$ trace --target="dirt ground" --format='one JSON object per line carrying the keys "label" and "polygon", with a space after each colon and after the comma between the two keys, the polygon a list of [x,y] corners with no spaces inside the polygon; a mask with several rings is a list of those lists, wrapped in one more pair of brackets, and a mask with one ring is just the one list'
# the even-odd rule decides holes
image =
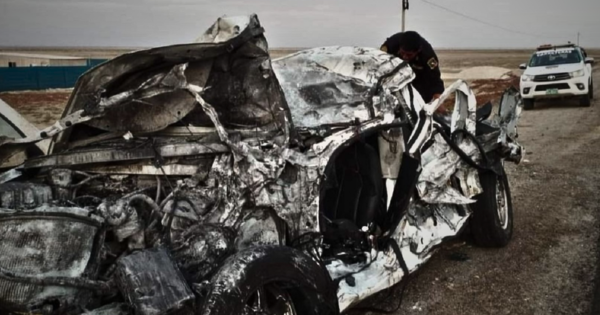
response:
{"label": "dirt ground", "polygon": [[0,93],[0,98],[16,110],[39,129],[47,127],[59,119],[70,96],[71,90],[43,91],[6,92]]}
{"label": "dirt ground", "polygon": [[[504,249],[484,249],[473,246],[468,240],[458,239],[444,246],[407,284],[403,293],[401,285],[378,295],[364,305],[388,306],[392,308],[401,301],[401,308],[391,314],[453,315],[508,314],[528,315],[563,314],[590,314],[594,295],[598,258],[600,187],[600,101],[596,100],[590,108],[579,107],[576,101],[556,101],[539,103],[534,110],[524,111],[519,125],[520,141],[527,150],[526,160],[519,166],[508,165],[515,217],[513,241]],[[0,97],[41,128],[59,118],[70,91],[1,93]],[[512,69],[527,61],[531,51],[439,51],[441,70],[480,66],[494,66]],[[506,80],[479,80],[470,83],[478,93],[478,103],[496,100],[505,87],[518,84],[518,79],[513,78]],[[350,311],[351,315],[377,314],[361,311]],[[600,73],[596,73],[594,80],[600,83]],[[276,52],[280,55],[290,51]]]}

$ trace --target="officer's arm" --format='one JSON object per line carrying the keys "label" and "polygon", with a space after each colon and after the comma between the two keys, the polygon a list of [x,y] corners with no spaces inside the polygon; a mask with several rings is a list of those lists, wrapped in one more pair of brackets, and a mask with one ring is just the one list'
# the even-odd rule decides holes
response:
{"label": "officer's arm", "polygon": [[431,53],[426,58],[427,62],[426,62],[428,69],[428,79],[430,86],[431,91],[435,94],[439,94],[443,93],[445,89],[443,80],[441,78],[441,72],[439,68],[439,61],[435,53]]}

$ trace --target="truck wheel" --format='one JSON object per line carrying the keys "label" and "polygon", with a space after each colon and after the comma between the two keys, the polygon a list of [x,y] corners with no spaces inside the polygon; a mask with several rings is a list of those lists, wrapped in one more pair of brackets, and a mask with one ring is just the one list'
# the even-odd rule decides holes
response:
{"label": "truck wheel", "polygon": [[470,222],[470,226],[475,243],[480,246],[485,247],[504,247],[509,243],[512,237],[513,227],[513,211],[510,190],[507,177],[503,169],[503,174],[500,176],[493,172],[489,171],[479,171],[480,182],[483,189],[482,193],[476,197],[476,203],[472,204],[471,208],[473,212]]}
{"label": "truck wheel", "polygon": [[339,314],[336,289],[326,269],[302,252],[285,246],[264,246],[243,250],[228,258],[212,280],[207,292],[202,294],[204,298],[200,314],[213,315],[246,314],[256,314],[293,315],[298,314],[317,315],[324,314],[328,315]]}
{"label": "truck wheel", "polygon": [[523,99],[523,108],[526,110],[530,110],[534,108],[534,99]]}
{"label": "truck wheel", "polygon": [[585,107],[590,107],[591,105],[591,101],[589,93],[588,95],[582,96],[580,99],[580,106]]}
{"label": "truck wheel", "polygon": [[594,88],[593,81],[590,81],[589,90],[589,98],[593,100],[594,98]]}

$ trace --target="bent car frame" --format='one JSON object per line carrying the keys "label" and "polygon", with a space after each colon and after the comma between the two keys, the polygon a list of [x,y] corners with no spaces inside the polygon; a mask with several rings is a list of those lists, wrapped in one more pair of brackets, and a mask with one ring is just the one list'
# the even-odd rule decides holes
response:
{"label": "bent car frame", "polygon": [[[444,240],[458,235],[467,224],[479,246],[505,247],[512,235],[512,206],[504,161],[520,162],[524,150],[516,141],[521,102],[517,89],[507,89],[493,118],[491,104],[477,109],[475,96],[463,80],[455,83],[437,100],[427,104],[411,85],[415,73],[401,60],[377,49],[353,47],[325,47],[306,50],[272,61],[269,57],[267,43],[257,16],[220,18],[196,43],[155,48],[123,55],[92,69],[79,79],[60,121],[39,132],[0,138],[0,164],[39,142],[53,139],[48,154],[31,156],[15,168],[7,168],[0,176],[0,307],[5,313],[82,314],[339,314],[372,295],[397,284],[429,260]],[[451,118],[436,115],[436,109],[451,96],[456,98]]]}

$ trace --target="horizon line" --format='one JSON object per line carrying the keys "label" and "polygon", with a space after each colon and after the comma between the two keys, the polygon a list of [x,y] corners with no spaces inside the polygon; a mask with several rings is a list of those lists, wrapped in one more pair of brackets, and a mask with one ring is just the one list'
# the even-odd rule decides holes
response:
{"label": "horizon line", "polygon": [[[73,46],[69,45],[61,46],[41,45],[39,46],[23,45],[1,46],[0,44],[0,49],[4,50],[7,49],[29,49],[33,50],[38,49],[99,49],[132,50],[140,50],[149,49],[157,47],[167,47],[173,45],[155,46],[102,46],[98,45],[82,46]],[[491,47],[479,47],[468,46],[464,47],[434,47],[435,50],[530,50],[534,50],[538,47]],[[269,50],[303,50],[317,47],[338,46],[354,46],[352,45],[323,45],[325,46],[301,47],[286,46],[280,47],[270,47]],[[600,49],[600,47],[585,47],[588,49]],[[359,47],[370,47],[368,46],[356,46]]]}

